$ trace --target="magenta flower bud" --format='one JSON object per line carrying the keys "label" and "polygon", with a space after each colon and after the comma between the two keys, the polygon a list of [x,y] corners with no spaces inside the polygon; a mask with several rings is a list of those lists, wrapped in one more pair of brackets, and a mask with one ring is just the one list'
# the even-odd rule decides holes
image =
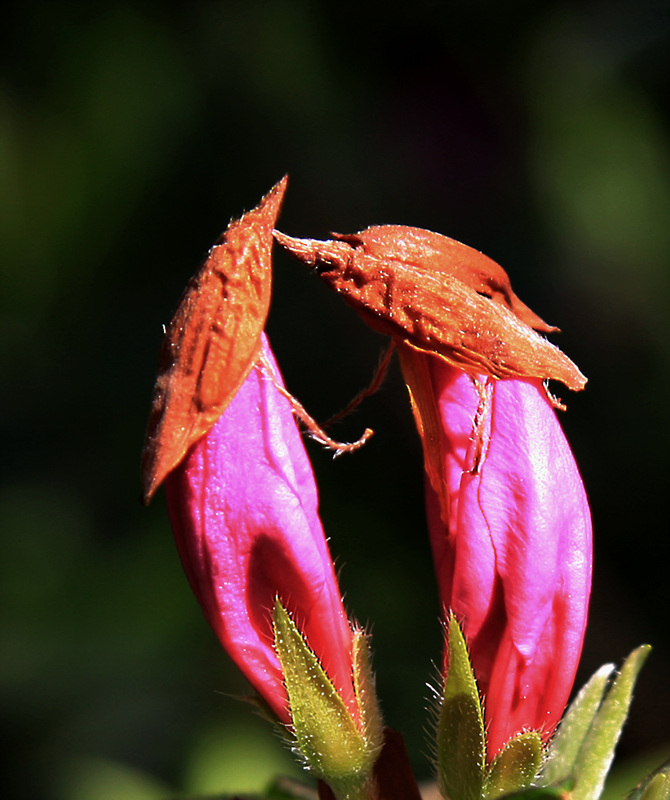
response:
{"label": "magenta flower bud", "polygon": [[283,724],[291,722],[282,670],[274,645],[272,619],[276,598],[289,613],[355,721],[359,721],[359,710],[352,682],[352,632],[342,603],[335,572],[317,510],[317,492],[312,470],[294,420],[290,404],[275,385],[282,381],[264,336],[263,351],[274,372],[273,378],[257,363],[225,411],[208,433],[192,446],[183,462],[166,479],[166,493],[173,530],[186,574],[207,618],[227,652]]}
{"label": "magenta flower bud", "polygon": [[514,735],[533,728],[547,741],[561,717],[573,684],[584,637],[591,583],[592,535],[589,506],[574,458],[540,381],[500,380],[486,385],[487,401],[482,398],[470,376],[435,357],[405,350],[400,353],[423,436],[427,475],[427,510],[432,547],[443,608],[455,614],[465,635],[478,685],[484,700],[489,762]]}

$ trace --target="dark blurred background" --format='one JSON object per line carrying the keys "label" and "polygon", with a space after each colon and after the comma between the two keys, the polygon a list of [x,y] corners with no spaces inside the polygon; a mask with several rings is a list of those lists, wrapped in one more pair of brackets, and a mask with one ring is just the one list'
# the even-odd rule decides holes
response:
{"label": "dark blurred background", "polygon": [[[620,748],[622,763],[659,759],[670,749],[668,475],[670,358],[670,3],[648,0],[617,2],[414,1],[396,9],[345,0],[331,4],[292,0],[168,3],[129,3],[9,2],[0,31],[0,344],[2,449],[0,594],[3,797],[54,800],[143,800],[191,793],[258,788],[276,771],[291,772],[291,759],[266,725],[233,696],[246,690],[206,625],[180,569],[160,492],[149,510],[139,506],[139,458],[161,336],[187,280],[229,219],[248,209],[287,171],[291,179],[279,227],[293,235],[314,236],[395,222],[435,229],[481,249],[505,266],[519,295],[542,316],[564,330],[556,340],[590,378],[586,393],[566,397],[570,410],[562,416],[593,505],[597,561],[591,617],[579,680],[643,642],[654,644]],[[442,646],[423,514],[421,455],[403,384],[395,367],[381,391],[334,432],[344,440],[357,437],[368,424],[377,434],[363,452],[337,460],[309,444],[322,495],[322,512],[350,612],[373,629],[379,687],[388,724],[404,731],[418,775],[431,777],[425,706]],[[369,380],[384,341],[302,267],[278,254],[269,332],[289,388],[319,420],[340,409]]]}

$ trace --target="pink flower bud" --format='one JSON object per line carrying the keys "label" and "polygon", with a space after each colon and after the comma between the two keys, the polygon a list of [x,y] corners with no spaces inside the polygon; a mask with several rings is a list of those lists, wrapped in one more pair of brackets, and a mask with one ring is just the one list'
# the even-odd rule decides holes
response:
{"label": "pink flower bud", "polygon": [[[360,717],[352,683],[352,631],[344,610],[332,562],[317,510],[317,492],[312,471],[288,401],[280,392],[270,376],[257,363],[215,426],[190,449],[185,459],[167,478],[166,491],[173,531],[187,576],[208,620],[232,659],[282,722],[291,723],[282,671],[273,643],[272,615],[276,597],[290,614],[356,722]],[[274,382],[282,382],[264,336],[263,350],[274,371]]]}
{"label": "pink flower bud", "polygon": [[[400,353],[423,436],[427,475],[427,508],[432,547],[443,608],[454,612],[462,626],[485,707],[488,759],[492,759],[510,738],[524,730],[535,729],[547,740],[560,719],[571,690],[583,642],[591,583],[592,539],[589,507],[575,461],[552,408],[539,381],[506,380],[490,382],[485,388],[489,398],[484,402],[471,377],[438,358],[404,348]],[[478,409],[482,422],[474,427]]]}

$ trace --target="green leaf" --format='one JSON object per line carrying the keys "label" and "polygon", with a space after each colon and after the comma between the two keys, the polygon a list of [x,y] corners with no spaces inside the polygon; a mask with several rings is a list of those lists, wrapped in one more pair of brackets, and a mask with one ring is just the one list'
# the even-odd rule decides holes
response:
{"label": "green leaf", "polygon": [[481,704],[465,641],[455,617],[451,615],[447,624],[449,662],[437,727],[437,755],[438,779],[442,796],[448,800],[481,800],[485,771],[485,735]]}
{"label": "green leaf", "polygon": [[519,735],[508,742],[495,759],[486,780],[484,790],[484,797],[490,800],[528,788],[537,774],[542,762],[542,744],[540,734],[534,730]]}
{"label": "green leaf", "polygon": [[574,769],[575,784],[572,792],[573,800],[596,800],[602,792],[607,774],[614,756],[614,751],[626,719],[632,698],[632,693],[636,678],[651,649],[649,645],[643,645],[632,652],[626,660],[619,675],[615,680],[604,699],[582,744]]}
{"label": "green leaf", "polygon": [[580,750],[587,735],[592,726],[611,675],[615,668],[613,664],[607,664],[600,668],[582,688],[566,712],[549,746],[545,763],[538,782],[541,787],[556,784],[572,775]]}
{"label": "green leaf", "polygon": [[283,671],[289,701],[295,739],[298,749],[312,770],[329,784],[340,798],[365,797],[365,788],[376,756],[376,752],[371,752],[342,700],[313,652],[281,603],[276,599],[273,615],[275,646]]}

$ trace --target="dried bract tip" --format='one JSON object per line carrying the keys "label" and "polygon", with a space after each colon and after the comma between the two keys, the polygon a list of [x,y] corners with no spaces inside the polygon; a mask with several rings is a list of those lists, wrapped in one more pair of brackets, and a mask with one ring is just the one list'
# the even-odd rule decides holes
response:
{"label": "dried bract tip", "polygon": [[557,380],[573,390],[583,389],[586,379],[572,361],[536,331],[544,333],[557,330],[539,318],[513,293],[507,274],[498,264],[479,252],[450,238],[422,229],[390,225],[373,227],[352,235],[335,234],[333,240],[296,239],[275,231],[274,235],[279,244],[304,263],[314,268],[327,285],[342,295],[372,327],[422,352],[436,354],[449,363],[473,375],[487,375],[494,378],[533,378]]}
{"label": "dried bract tip", "polygon": [[534,329],[545,333],[558,332],[559,328],[547,324],[517,297],[513,291],[508,275],[502,267],[486,255],[456,240],[428,230],[399,225],[371,226],[358,233],[350,235],[332,234],[336,239],[347,242],[379,257],[397,260],[410,265],[418,265],[437,274],[455,278],[468,285],[478,293],[508,307],[520,319]]}
{"label": "dried bract tip", "polygon": [[184,457],[188,449],[214,425],[248,375],[260,352],[260,339],[269,308],[271,289],[271,260],[272,232],[288,181],[285,176],[263,199],[257,207],[229,225],[216,242],[197,274],[192,278],[165,335],[159,359],[159,367],[143,454],[143,497],[146,504],[166,476]]}

